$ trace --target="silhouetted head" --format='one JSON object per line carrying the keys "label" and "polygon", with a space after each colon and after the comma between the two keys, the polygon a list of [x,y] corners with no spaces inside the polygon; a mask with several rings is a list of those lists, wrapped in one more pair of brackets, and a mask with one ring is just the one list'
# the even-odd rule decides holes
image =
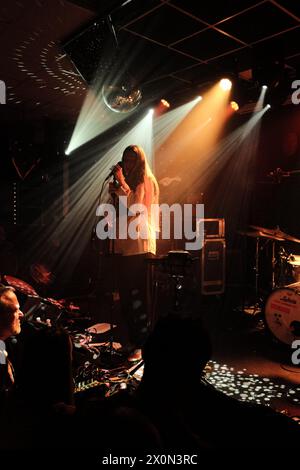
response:
{"label": "silhouetted head", "polygon": [[173,315],[159,320],[156,325],[153,331],[148,338],[143,348],[143,357],[145,364],[145,376],[153,374],[158,377],[174,375],[178,379],[181,373],[185,375],[190,374],[196,379],[200,377],[203,370],[211,355],[211,343],[207,334],[203,328],[202,323],[199,319],[189,318],[180,318]]}

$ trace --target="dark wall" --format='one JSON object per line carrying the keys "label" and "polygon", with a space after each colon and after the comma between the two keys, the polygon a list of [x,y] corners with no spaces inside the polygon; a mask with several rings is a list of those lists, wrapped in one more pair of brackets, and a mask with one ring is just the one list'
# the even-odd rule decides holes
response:
{"label": "dark wall", "polygon": [[[300,165],[300,108],[296,106],[290,106],[285,108],[281,108],[274,113],[266,114],[261,132],[261,142],[256,159],[256,183],[254,189],[252,209],[250,216],[250,222],[269,227],[280,226],[281,229],[295,236],[300,238],[300,219],[299,215],[300,183]],[[273,178],[269,175],[273,173]]]}

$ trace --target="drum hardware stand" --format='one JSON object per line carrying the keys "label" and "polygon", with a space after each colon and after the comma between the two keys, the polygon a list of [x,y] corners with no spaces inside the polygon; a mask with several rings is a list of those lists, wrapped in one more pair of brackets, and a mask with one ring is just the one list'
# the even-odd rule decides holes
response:
{"label": "drum hardware stand", "polygon": [[287,267],[290,256],[285,250],[284,247],[280,246],[279,251],[279,273],[278,277],[277,284],[278,285],[274,284],[273,288],[283,286],[287,284],[287,275],[288,275],[287,271]]}
{"label": "drum hardware stand", "polygon": [[[179,313],[182,309],[185,296],[184,280],[186,276],[188,267],[191,267],[194,261],[198,260],[198,258],[192,258],[189,252],[182,250],[168,251],[168,255],[158,258],[149,259],[148,262],[153,265],[157,265],[161,268],[163,272],[166,272],[168,277],[171,281],[172,285],[172,302],[169,310],[173,313]],[[155,321],[157,318],[156,312],[157,296],[158,298],[157,292],[160,282],[156,279],[154,279],[154,285],[152,289],[152,299],[153,297],[151,312],[152,329],[154,326]]]}
{"label": "drum hardware stand", "polygon": [[[113,339],[114,335],[113,331],[115,326],[113,322],[114,316],[115,318],[114,312],[116,304],[119,303],[120,298],[119,291],[117,287],[116,276],[116,272],[115,259],[116,255],[115,250],[115,241],[113,237],[109,242],[109,248],[108,257],[110,257],[112,261],[111,267],[111,288],[110,292],[111,298],[110,298],[109,321],[110,328],[109,329],[109,337],[108,346],[106,346],[104,351],[101,351],[100,356],[100,361],[105,355],[105,365],[108,369],[120,363],[120,359],[124,357],[121,354],[115,350],[113,345],[114,343]],[[98,252],[98,259],[97,276],[95,284],[95,288],[89,296],[90,298],[96,297],[97,286],[100,276],[101,268],[100,257]],[[98,200],[97,208],[100,203],[103,190],[106,179],[103,183]],[[111,195],[114,207],[116,206],[116,200],[115,194]],[[93,227],[92,238],[92,242],[96,241],[95,240],[95,227]],[[113,174],[113,182],[116,187],[118,183],[114,175]]]}
{"label": "drum hardware stand", "polygon": [[272,258],[271,262],[272,268],[272,274],[271,283],[272,291],[275,287],[275,269],[276,265],[275,248],[275,240],[272,240]]}
{"label": "drum hardware stand", "polygon": [[[276,259],[276,240],[272,240],[272,258],[271,262],[272,268],[272,273],[271,284],[272,292],[276,288],[286,285],[286,275],[287,265],[289,257],[290,257],[282,246],[279,247],[278,253],[279,257]],[[277,280],[275,275],[276,271],[276,266],[279,266],[279,272],[277,272]]]}
{"label": "drum hardware stand", "polygon": [[283,247],[280,247],[279,253],[280,265],[279,263],[280,272],[278,276],[277,275],[278,279],[276,279],[275,274],[276,270],[276,266],[278,263],[276,259],[276,240],[272,240],[272,256],[271,263],[272,269],[271,286],[272,290],[273,290],[280,285],[281,285],[281,280],[283,276],[283,263],[287,261],[287,256]]}
{"label": "drum hardware stand", "polygon": [[255,306],[259,305],[258,304],[258,295],[259,279],[260,275],[259,268],[259,237],[257,237],[256,240],[255,259],[255,301],[256,299]]}
{"label": "drum hardware stand", "polygon": [[[97,257],[97,265],[95,273],[89,273],[88,288],[88,293],[80,295],[75,297],[71,297],[72,299],[76,298],[77,299],[86,299],[89,313],[91,309],[90,304],[90,299],[96,299],[97,295],[97,290],[99,283],[101,270],[104,268],[101,266],[100,256]],[[97,251],[99,255],[99,251],[96,245],[97,236],[96,232],[97,220],[97,216],[95,216],[94,222],[92,228],[90,239],[91,251]],[[102,185],[100,192],[97,198],[96,210],[100,204],[103,191],[106,180],[105,180]]]}
{"label": "drum hardware stand", "polygon": [[[109,318],[110,329],[109,330],[109,339],[108,346],[104,352],[107,357],[107,361],[105,365],[109,368],[118,364],[119,364],[121,359],[123,359],[123,355],[114,349],[113,343],[114,343],[113,339],[114,335],[113,331],[114,329],[114,325],[113,320],[115,316],[115,308],[117,303],[119,303],[120,299],[119,289],[118,288],[116,278],[116,269],[115,260],[116,256],[115,249],[115,241],[114,236],[110,241],[110,247],[109,256],[112,260],[111,273],[111,302]],[[116,198],[115,194],[112,194],[113,204],[115,208],[116,205]],[[118,183],[114,176],[113,182],[116,187]],[[113,222],[116,223],[116,221]]]}
{"label": "drum hardware stand", "polygon": [[[280,238],[274,240],[274,235],[268,234],[263,234],[262,230],[258,227],[252,226],[252,228],[259,229],[259,231],[251,232],[239,232],[242,234],[248,236],[255,237],[256,241],[255,250],[255,264],[254,268],[255,274],[255,291],[254,304],[245,308],[245,302],[243,301],[242,309],[237,309],[248,314],[255,315],[261,312],[261,306],[263,301],[259,295],[259,281],[260,277],[259,260],[259,252],[265,249],[269,242],[272,241],[271,250],[271,271],[272,275],[271,280],[271,289],[273,290],[276,286],[278,284],[278,280],[276,280],[276,266],[277,262],[276,255],[276,241],[280,240]],[[266,242],[264,246],[259,247],[260,239],[263,235],[266,238]],[[282,272],[282,255],[280,261],[280,268]]]}
{"label": "drum hardware stand", "polygon": [[255,287],[254,300],[254,304],[247,307],[245,304],[242,307],[242,311],[247,314],[253,316],[255,316],[261,313],[261,300],[259,296],[259,280],[260,276],[259,263],[259,250],[260,252],[259,242],[260,238],[256,236],[255,255],[255,265],[253,269],[255,273]]}

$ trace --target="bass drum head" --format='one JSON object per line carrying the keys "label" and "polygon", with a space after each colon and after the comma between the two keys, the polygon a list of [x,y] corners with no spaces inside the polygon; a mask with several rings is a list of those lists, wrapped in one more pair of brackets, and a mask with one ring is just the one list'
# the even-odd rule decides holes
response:
{"label": "bass drum head", "polygon": [[289,345],[296,339],[300,339],[300,292],[299,288],[284,287],[273,291],[267,300],[265,308],[265,317],[267,325],[272,334],[280,341]]}

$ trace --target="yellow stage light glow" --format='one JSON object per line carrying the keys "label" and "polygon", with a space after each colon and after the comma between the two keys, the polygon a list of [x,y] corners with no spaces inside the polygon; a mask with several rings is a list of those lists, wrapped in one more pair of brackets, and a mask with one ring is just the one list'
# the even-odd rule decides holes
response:
{"label": "yellow stage light glow", "polygon": [[230,104],[231,108],[235,111],[238,111],[239,110],[239,106],[237,102],[233,101],[231,101]]}
{"label": "yellow stage light glow", "polygon": [[170,108],[170,104],[167,100],[163,99],[161,99],[160,102],[164,107],[169,108]]}

